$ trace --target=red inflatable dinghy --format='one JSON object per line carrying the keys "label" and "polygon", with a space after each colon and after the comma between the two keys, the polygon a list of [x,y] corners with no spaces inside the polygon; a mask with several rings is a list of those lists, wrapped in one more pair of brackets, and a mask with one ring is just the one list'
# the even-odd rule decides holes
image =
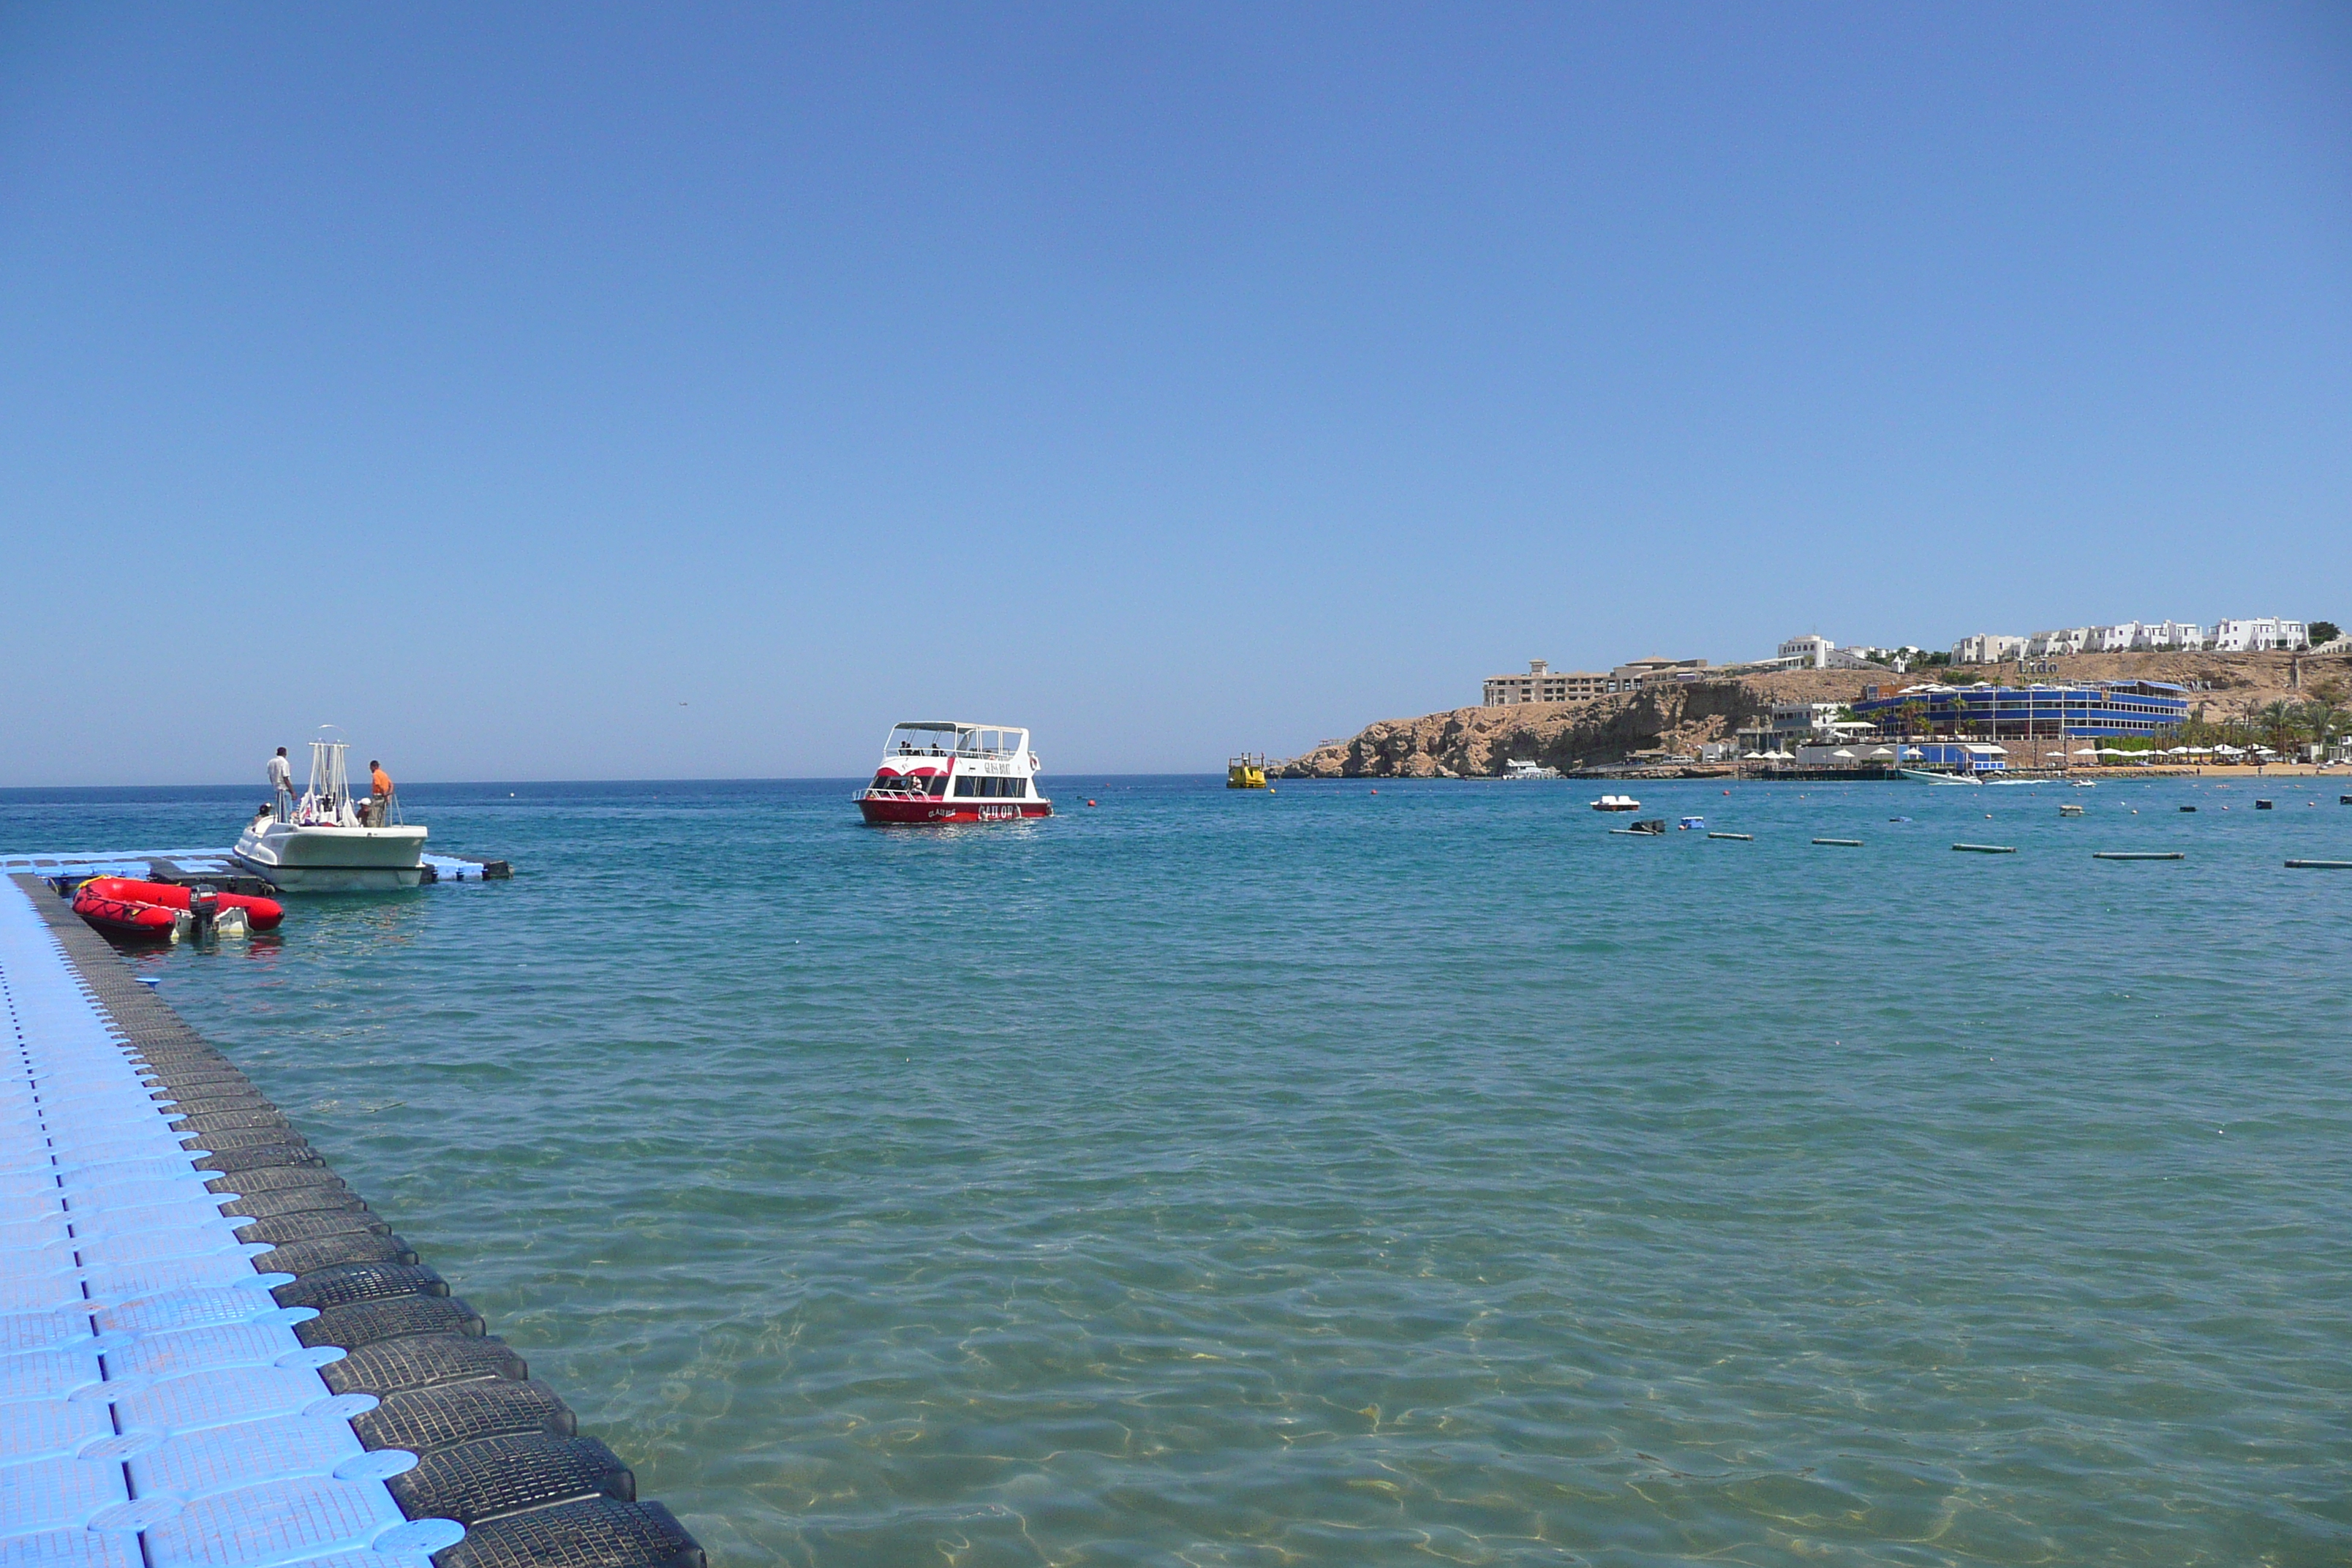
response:
{"label": "red inflatable dinghy", "polygon": [[[154,910],[167,917],[161,921],[136,920],[138,933],[152,933],[172,928],[176,913],[193,909],[193,891],[187,887],[119,878],[95,878],[80,885],[73,907],[89,922],[99,926],[103,922],[83,909],[84,901]],[[250,930],[272,931],[283,921],[283,907],[277,901],[267,898],[223,892],[213,895],[218,908],[243,910]],[[116,923],[120,916],[108,916],[101,929],[129,930]]]}
{"label": "red inflatable dinghy", "polygon": [[100,896],[86,885],[76,892],[71,906],[75,913],[101,932],[117,936],[157,940],[173,940],[180,921],[185,917],[178,910],[152,904]]}

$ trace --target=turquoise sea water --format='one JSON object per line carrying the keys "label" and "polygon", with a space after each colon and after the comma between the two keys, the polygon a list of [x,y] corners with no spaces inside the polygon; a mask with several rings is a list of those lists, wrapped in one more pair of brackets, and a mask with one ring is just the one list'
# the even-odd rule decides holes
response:
{"label": "turquoise sea water", "polygon": [[[1061,779],[1053,821],[972,829],[865,830],[840,784],[504,785],[408,792],[436,847],[511,857],[516,881],[297,902],[280,940],[146,957],[164,996],[234,1057],[727,1563],[2339,1563],[2352,1546],[2351,874],[2284,870],[2287,855],[2352,858],[2352,815],[2333,781],[1950,791],[1915,785],[1642,784],[1646,816],[1697,812],[1756,842],[1611,837],[1585,784],[1322,784],[1231,795],[1208,779]],[[224,843],[255,791],[0,793],[0,850]],[[2093,848],[2177,848],[2184,863],[2095,863]],[[1959,839],[2017,845],[2014,857],[1952,854]]]}

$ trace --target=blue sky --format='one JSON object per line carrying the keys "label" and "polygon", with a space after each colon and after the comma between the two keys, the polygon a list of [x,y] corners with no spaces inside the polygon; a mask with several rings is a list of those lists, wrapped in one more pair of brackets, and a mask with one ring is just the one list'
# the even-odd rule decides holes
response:
{"label": "blue sky", "polygon": [[949,714],[1028,724],[1053,771],[1206,770],[1238,748],[1289,752],[1373,720],[1475,702],[1481,677],[1538,657],[1588,668],[1645,654],[1747,658],[1799,629],[1880,643],[2107,619],[2277,614],[2352,620],[2352,12],[2341,6],[1846,6],[11,7],[0,13],[0,784],[239,780],[329,720],[407,779],[853,774],[895,718]]}

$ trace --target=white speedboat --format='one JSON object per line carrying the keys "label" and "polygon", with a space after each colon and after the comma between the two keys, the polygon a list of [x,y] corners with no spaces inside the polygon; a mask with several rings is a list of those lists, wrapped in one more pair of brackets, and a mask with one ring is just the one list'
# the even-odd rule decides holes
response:
{"label": "white speedboat", "polygon": [[1945,773],[1906,768],[1897,770],[1901,776],[1917,782],[1938,785],[1977,785],[1980,782],[1973,776]]}
{"label": "white speedboat", "polygon": [[1606,794],[1591,803],[1591,809],[1603,812],[1629,812],[1640,809],[1640,802],[1633,796],[1611,794]]}
{"label": "white speedboat", "polygon": [[282,890],[305,892],[376,890],[418,887],[424,875],[422,854],[428,828],[399,822],[396,800],[387,803],[385,822],[370,823],[352,799],[346,772],[347,742],[313,740],[310,784],[298,802],[284,794],[257,813],[240,837],[233,852],[236,860]]}

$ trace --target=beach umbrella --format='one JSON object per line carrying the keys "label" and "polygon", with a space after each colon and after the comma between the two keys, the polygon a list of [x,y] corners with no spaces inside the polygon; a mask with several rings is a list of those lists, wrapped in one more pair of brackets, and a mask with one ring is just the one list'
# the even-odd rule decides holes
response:
{"label": "beach umbrella", "polygon": [[2075,750],[2073,754],[2076,756],[2094,756],[2099,754],[2095,749],[2087,747]]}

